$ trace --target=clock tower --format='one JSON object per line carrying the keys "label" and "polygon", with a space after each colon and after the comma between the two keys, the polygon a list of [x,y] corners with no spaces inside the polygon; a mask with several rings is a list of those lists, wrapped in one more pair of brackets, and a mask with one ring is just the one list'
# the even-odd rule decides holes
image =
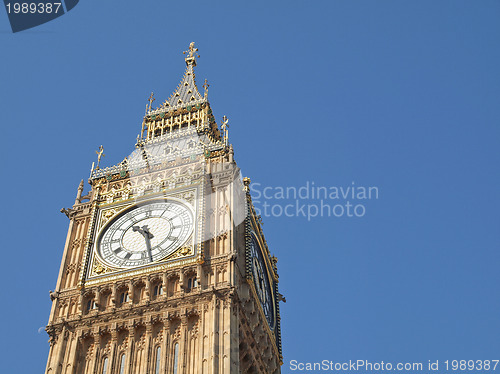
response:
{"label": "clock tower", "polygon": [[228,120],[224,116],[219,129],[208,100],[208,86],[205,80],[203,96],[195,84],[196,49],[192,42],[185,56],[186,70],[179,85],[169,99],[153,109],[154,96],[150,96],[134,151],[116,166],[100,167],[103,149],[99,148],[97,164],[93,164],[89,179],[90,191],[84,195],[84,182],[80,182],[74,206],[61,210],[70,220],[55,291],[51,291],[52,306],[46,330],[51,338],[46,374],[120,374],[279,373],[282,362],[281,349],[277,259],[271,255],[262,231],[261,222],[253,207],[250,190],[250,180],[242,177],[235,161],[233,147],[228,142]]}

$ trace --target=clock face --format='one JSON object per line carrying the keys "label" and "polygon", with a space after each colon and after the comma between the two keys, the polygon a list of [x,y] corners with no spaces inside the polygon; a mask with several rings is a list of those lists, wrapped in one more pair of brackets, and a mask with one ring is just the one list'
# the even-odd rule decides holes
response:
{"label": "clock face", "polygon": [[188,239],[193,231],[194,216],[193,211],[188,204],[172,200],[159,200],[135,206],[111,221],[103,230],[99,236],[97,243],[97,253],[104,262],[112,267],[129,268],[146,265],[164,258],[172,253],[184,244]]}
{"label": "clock face", "polygon": [[257,294],[265,315],[271,329],[274,329],[274,304],[272,296],[272,292],[266,266],[263,258],[261,249],[254,234],[252,232],[251,236],[250,249],[251,253],[252,275]]}

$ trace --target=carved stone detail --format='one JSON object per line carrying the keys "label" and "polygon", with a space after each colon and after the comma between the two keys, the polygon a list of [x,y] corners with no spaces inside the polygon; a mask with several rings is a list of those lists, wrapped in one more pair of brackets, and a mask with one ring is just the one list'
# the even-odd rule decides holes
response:
{"label": "carved stone detail", "polygon": [[103,264],[95,258],[94,257],[93,264],[91,274],[91,276],[100,275],[106,274],[115,271],[114,269],[110,268]]}

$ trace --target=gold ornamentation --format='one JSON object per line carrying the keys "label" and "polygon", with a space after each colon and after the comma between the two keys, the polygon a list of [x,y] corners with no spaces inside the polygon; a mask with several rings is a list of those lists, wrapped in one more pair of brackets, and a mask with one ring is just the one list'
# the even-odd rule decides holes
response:
{"label": "gold ornamentation", "polygon": [[110,209],[104,210],[99,221],[99,224],[98,229],[100,229],[111,219],[117,214],[128,207],[130,205],[126,205],[128,206],[119,207],[112,209]]}
{"label": "gold ornamentation", "polygon": [[107,210],[109,211],[105,211],[103,214],[103,216],[107,219],[111,218],[115,213],[115,211],[113,210]]}
{"label": "gold ornamentation", "polygon": [[102,216],[99,223],[99,229],[103,227],[116,213],[117,212],[113,209],[109,209],[111,210],[107,210],[102,213]]}
{"label": "gold ornamentation", "polygon": [[193,254],[192,247],[190,246],[186,246],[180,248],[167,258],[165,259],[170,260],[186,256]]}
{"label": "gold ornamentation", "polygon": [[210,85],[209,86],[208,82],[206,78],[203,86],[203,87],[205,91],[204,92],[204,98],[206,99],[208,95],[208,89]]}
{"label": "gold ornamentation", "polygon": [[105,156],[105,154],[103,154],[103,147],[102,145],[100,146],[98,151],[95,151],[98,156],[97,164],[96,169],[99,169],[99,166],[101,158]]}
{"label": "gold ornamentation", "polygon": [[[183,54],[188,54],[187,58],[185,59],[190,59],[195,57],[196,53],[198,50],[199,49],[194,47],[195,43],[193,42],[191,42],[189,46],[189,50],[188,51],[184,51]],[[198,54],[196,57],[200,57]]]}
{"label": "gold ornamentation", "polygon": [[112,272],[112,269],[109,268],[105,266],[96,260],[95,261],[92,271],[92,275],[100,275]]}
{"label": "gold ornamentation", "polygon": [[193,203],[194,197],[194,191],[189,191],[187,192],[182,194],[181,193],[179,197],[186,201],[190,202],[188,203]]}
{"label": "gold ornamentation", "polygon": [[190,253],[191,251],[191,247],[182,247],[179,251],[181,255],[186,255]]}
{"label": "gold ornamentation", "polygon": [[148,99],[149,105],[147,105],[147,111],[151,111],[152,105],[152,104],[156,99],[154,98],[154,94],[153,91]]}
{"label": "gold ornamentation", "polygon": [[250,186],[251,182],[250,178],[246,177],[244,177],[243,180],[244,187],[244,191],[248,193],[250,192]]}

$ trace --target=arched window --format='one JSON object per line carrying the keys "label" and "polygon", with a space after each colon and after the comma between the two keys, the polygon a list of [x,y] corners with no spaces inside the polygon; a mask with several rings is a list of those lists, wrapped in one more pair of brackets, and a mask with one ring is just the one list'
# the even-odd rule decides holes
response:
{"label": "arched window", "polygon": [[173,374],[177,374],[178,362],[179,349],[179,345],[177,342],[174,347],[174,361]]}
{"label": "arched window", "polygon": [[160,372],[161,354],[161,348],[158,346],[156,349],[156,357],[155,370],[155,374],[159,374]]}
{"label": "arched window", "polygon": [[119,370],[119,374],[123,374],[125,369],[125,354],[122,354],[121,356]]}
{"label": "arched window", "polygon": [[89,299],[87,303],[86,310],[87,308],[87,312],[88,311],[95,309],[96,309],[96,304],[94,300],[95,299]]}
{"label": "arched window", "polygon": [[189,291],[194,288],[196,288],[198,284],[197,279],[196,277],[189,277],[187,283],[187,290]]}
{"label": "arched window", "polygon": [[130,301],[130,300],[129,296],[128,291],[125,291],[120,294],[120,304],[122,304],[126,302]]}
{"label": "arched window", "polygon": [[108,361],[108,357],[105,357],[103,361],[102,372],[102,374],[106,374],[107,372]]}
{"label": "arched window", "polygon": [[162,285],[160,284],[159,284],[154,287],[153,295],[156,296],[162,295],[163,293]]}

